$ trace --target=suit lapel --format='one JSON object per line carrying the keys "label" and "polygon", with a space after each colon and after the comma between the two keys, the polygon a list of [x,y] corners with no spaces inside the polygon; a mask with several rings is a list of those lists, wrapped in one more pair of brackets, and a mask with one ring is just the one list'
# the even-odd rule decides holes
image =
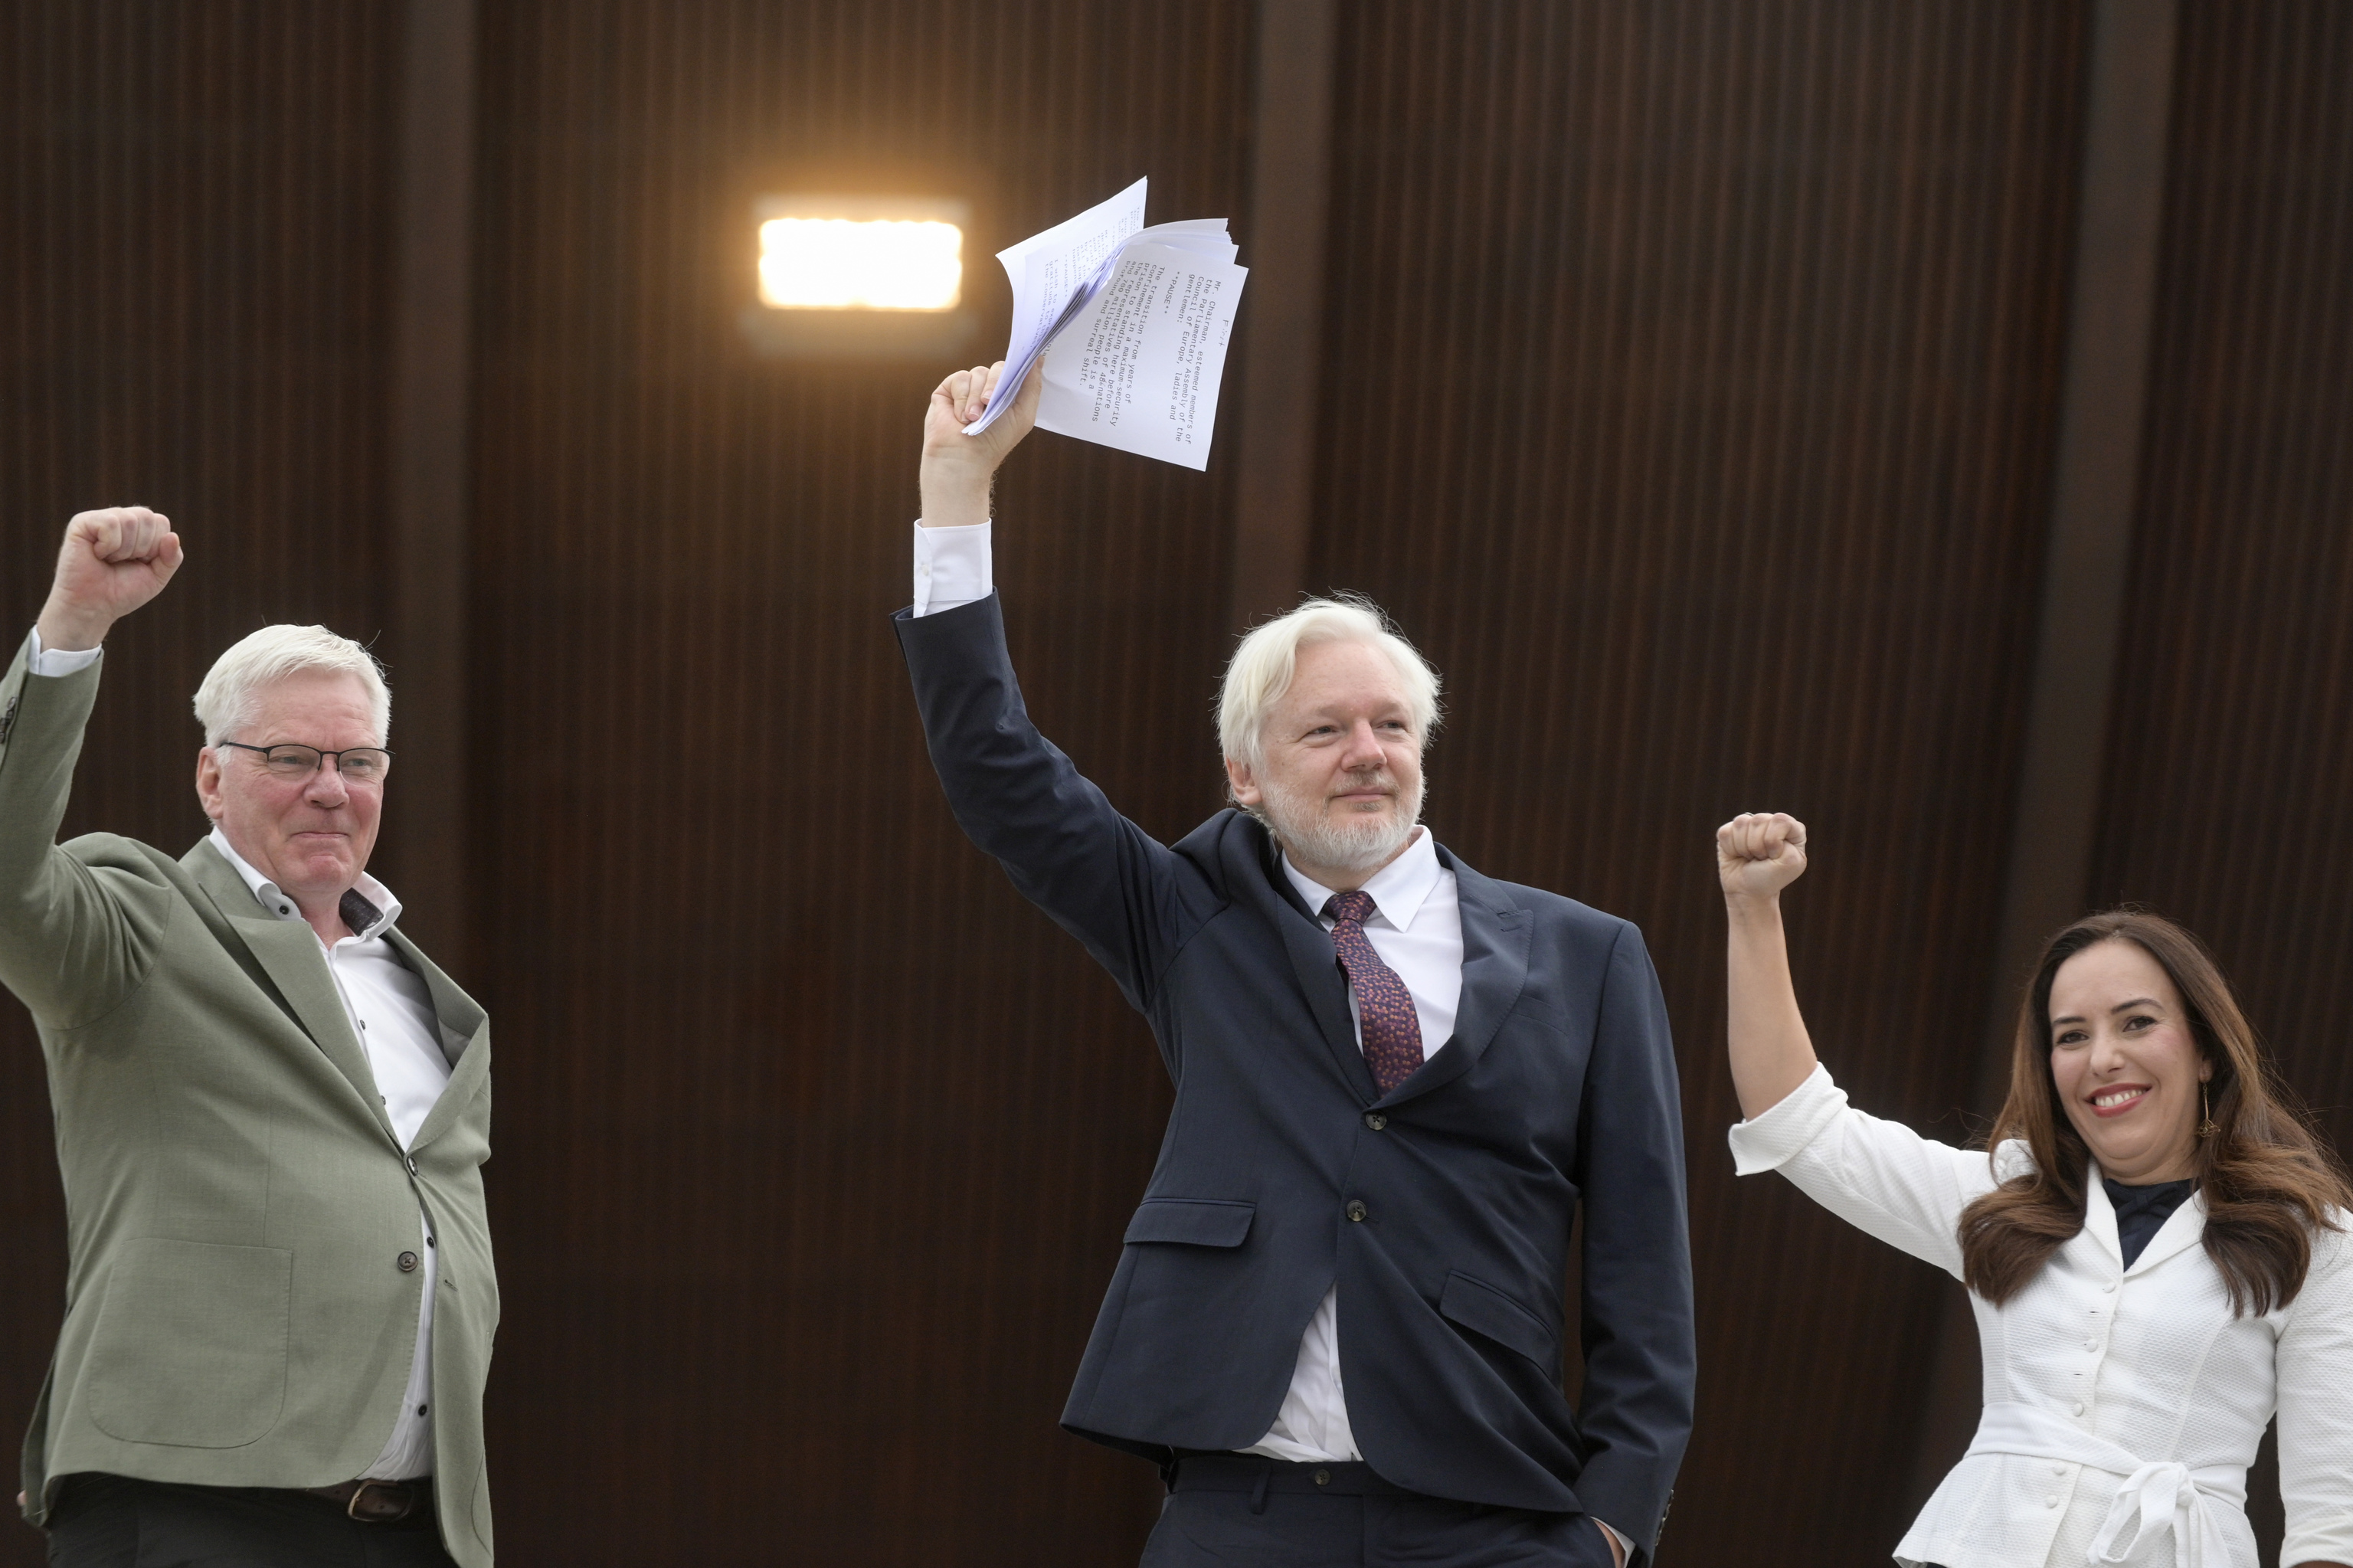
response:
{"label": "suit lapel", "polygon": [[394,1136],[371,1070],[326,965],[317,937],[307,924],[278,918],[262,910],[243,879],[209,843],[201,843],[183,863],[208,895],[232,934],[261,967],[280,1004],[350,1084],[389,1139]]}
{"label": "suit lapel", "polygon": [[451,1058],[452,1075],[413,1140],[412,1149],[422,1149],[453,1124],[478,1095],[489,1072],[491,1055],[486,1012],[422,952],[411,939],[396,927],[386,938],[406,963],[427,982],[443,1046]]}
{"label": "suit lapel", "polygon": [[1369,1105],[1378,1097],[1377,1085],[1357,1043],[1345,985],[1331,937],[1306,909],[1275,860],[1273,843],[1261,826],[1253,821],[1236,839],[1249,863],[1233,869],[1229,881],[1245,890],[1245,896],[1278,932],[1335,1068],[1361,1103]]}
{"label": "suit lapel", "polygon": [[1454,1035],[1387,1097],[1391,1103],[1409,1099],[1453,1081],[1478,1062],[1518,1000],[1526,983],[1532,922],[1531,912],[1514,906],[1504,889],[1438,846],[1440,863],[1455,873],[1463,944],[1462,985]]}

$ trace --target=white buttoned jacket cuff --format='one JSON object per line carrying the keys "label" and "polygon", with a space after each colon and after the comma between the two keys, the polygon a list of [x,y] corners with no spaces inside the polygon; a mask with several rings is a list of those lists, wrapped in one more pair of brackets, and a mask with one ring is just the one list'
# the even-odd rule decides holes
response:
{"label": "white buttoned jacket cuff", "polygon": [[919,520],[914,527],[913,615],[917,618],[951,609],[987,597],[993,592],[991,523],[958,527],[925,527]]}
{"label": "white buttoned jacket cuff", "polygon": [[76,651],[45,650],[37,628],[31,631],[28,648],[27,670],[31,674],[44,678],[61,678],[77,673],[98,662],[102,654],[102,648]]}
{"label": "white buttoned jacket cuff", "polygon": [[1728,1137],[1737,1174],[1745,1176],[1777,1170],[1803,1150],[1848,1107],[1848,1097],[1819,1062],[1810,1075],[1782,1099],[1756,1118],[1738,1123],[1730,1128]]}

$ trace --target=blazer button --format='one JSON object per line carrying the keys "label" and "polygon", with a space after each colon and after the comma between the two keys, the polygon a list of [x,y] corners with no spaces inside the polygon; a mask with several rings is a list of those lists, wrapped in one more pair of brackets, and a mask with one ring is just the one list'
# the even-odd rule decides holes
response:
{"label": "blazer button", "polygon": [[1370,1129],[1376,1131],[1383,1130],[1388,1124],[1388,1118],[1385,1114],[1375,1112],[1366,1112],[1363,1118],[1364,1124]]}
{"label": "blazer button", "polygon": [[1318,1468],[1314,1473],[1314,1484],[1320,1487],[1328,1485],[1331,1479],[1331,1472],[1326,1468]]}
{"label": "blazer button", "polygon": [[405,1251],[398,1255],[396,1265],[402,1273],[413,1273],[419,1266],[419,1259],[417,1253]]}
{"label": "blazer button", "polygon": [[410,1156],[406,1159],[406,1167],[409,1174],[413,1177],[417,1177],[419,1173],[417,1163],[414,1157]]}
{"label": "blazer button", "polygon": [[1361,1200],[1350,1200],[1345,1206],[1345,1213],[1349,1221],[1361,1223],[1366,1219],[1368,1212],[1366,1205]]}

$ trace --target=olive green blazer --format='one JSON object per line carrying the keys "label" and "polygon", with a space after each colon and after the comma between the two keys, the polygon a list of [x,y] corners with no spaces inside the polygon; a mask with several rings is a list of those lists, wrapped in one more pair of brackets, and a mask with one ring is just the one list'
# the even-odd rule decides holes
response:
{"label": "olive green blazer", "polygon": [[47,1065],[70,1252],[64,1323],[23,1455],[28,1520],[43,1523],[61,1477],[91,1470],[184,1484],[299,1488],[348,1481],[374,1460],[393,1428],[411,1365],[424,1271],[416,1266],[421,1201],[438,1250],[432,1401],[439,1520],[447,1549],[468,1568],[493,1561],[480,1412],[499,1303],[480,1168],[489,1156],[490,1052],[485,1012],[396,929],[389,938],[428,987],[454,1075],[407,1154],[398,1145],[314,934],[265,912],[234,868],[205,842],[177,861],[145,844],[103,833],[54,844],[100,669],[54,679],[28,674],[29,638],[0,684],[0,979],[35,1018]]}

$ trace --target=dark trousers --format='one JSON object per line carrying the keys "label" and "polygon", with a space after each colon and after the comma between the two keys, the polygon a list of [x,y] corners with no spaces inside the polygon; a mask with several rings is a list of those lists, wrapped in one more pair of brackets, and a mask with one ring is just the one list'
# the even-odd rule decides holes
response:
{"label": "dark trousers", "polygon": [[1384,1481],[1365,1464],[1298,1465],[1250,1456],[1206,1456],[1181,1459],[1158,1523],[1147,1542],[1140,1568],[1612,1568],[1612,1551],[1594,1520],[1580,1513],[1540,1513],[1454,1501],[1406,1491]]}
{"label": "dark trousers", "polygon": [[393,1524],[368,1524],[351,1520],[338,1504],[297,1491],[174,1485],[93,1473],[68,1478],[50,1523],[48,1562],[58,1568],[455,1568],[441,1544],[429,1508]]}

